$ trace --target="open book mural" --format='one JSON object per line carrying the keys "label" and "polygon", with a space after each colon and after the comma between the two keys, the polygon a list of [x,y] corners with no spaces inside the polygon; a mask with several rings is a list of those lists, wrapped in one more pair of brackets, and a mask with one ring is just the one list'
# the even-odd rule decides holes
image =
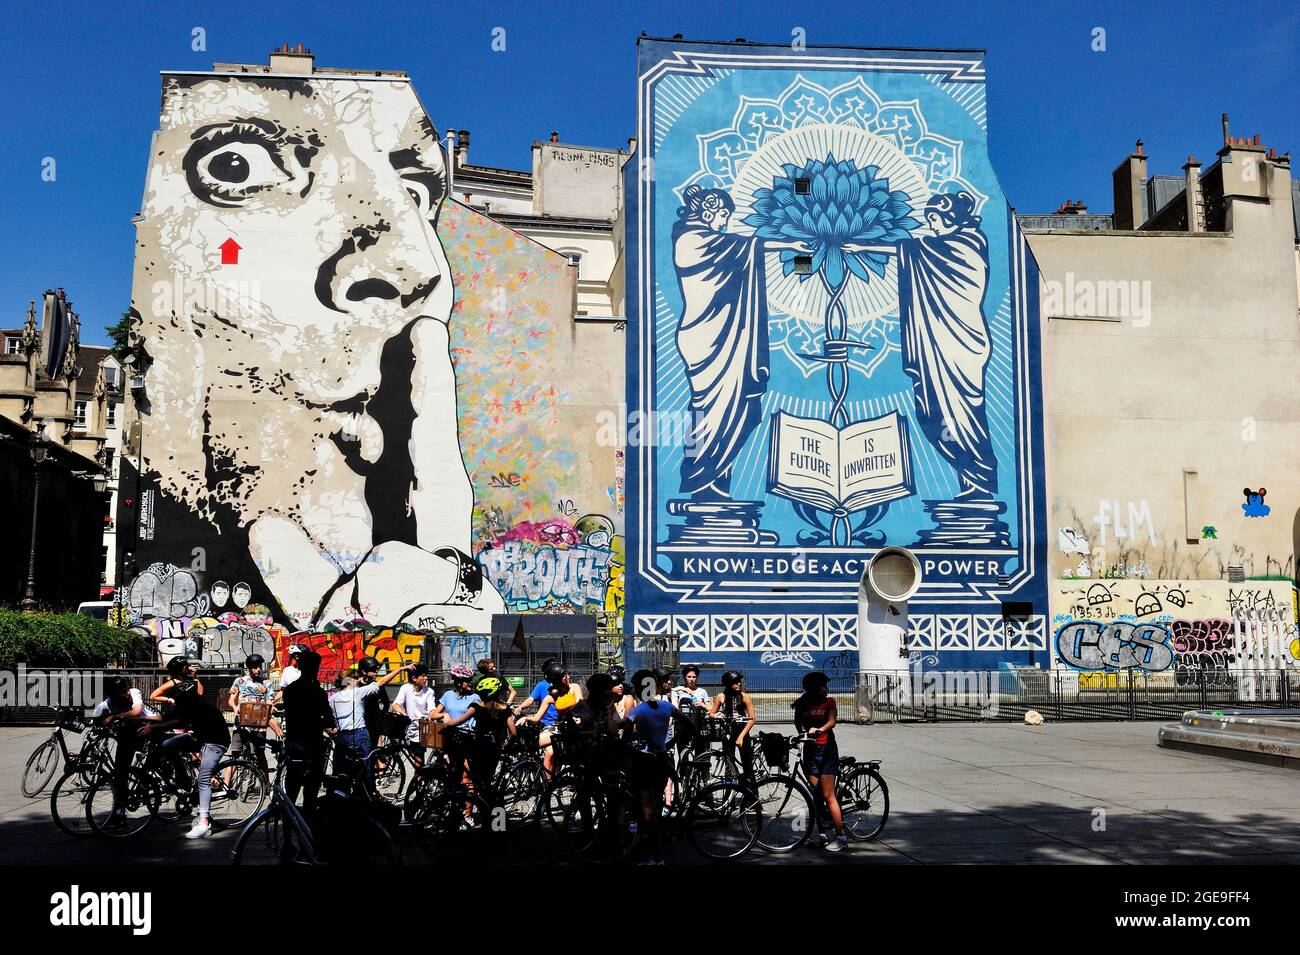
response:
{"label": "open book mural", "polygon": [[1046,649],[1040,634],[1045,570],[1041,411],[1035,269],[988,162],[981,53],[787,48],[642,39],[640,46],[638,162],[630,166],[628,248],[640,267],[629,278],[629,410],[687,422],[678,441],[647,441],[629,451],[629,594],[635,631],[680,633],[686,649],[758,654],[787,663],[794,652],[841,651],[854,642],[857,582],[869,556],[884,544],[910,546],[920,555],[927,582],[918,598],[917,652],[944,650],[940,664],[961,665],[964,652],[995,650],[1019,658]]}

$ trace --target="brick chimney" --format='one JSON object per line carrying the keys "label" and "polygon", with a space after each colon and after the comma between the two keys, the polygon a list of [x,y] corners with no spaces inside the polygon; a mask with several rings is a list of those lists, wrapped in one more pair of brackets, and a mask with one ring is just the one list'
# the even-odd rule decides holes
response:
{"label": "brick chimney", "polygon": [[311,51],[299,43],[292,49],[287,41],[280,49],[272,50],[270,54],[269,66],[272,73],[284,73],[310,75],[313,71],[314,57]]}
{"label": "brick chimney", "polygon": [[1056,211],[1056,215],[1065,215],[1080,216],[1086,213],[1087,207],[1082,200],[1067,200],[1060,205]]}
{"label": "brick chimney", "polygon": [[1116,230],[1137,230],[1145,220],[1144,183],[1147,177],[1147,157],[1143,153],[1143,143],[1139,139],[1135,145],[1135,152],[1126,157],[1113,171],[1114,216],[1113,225]]}

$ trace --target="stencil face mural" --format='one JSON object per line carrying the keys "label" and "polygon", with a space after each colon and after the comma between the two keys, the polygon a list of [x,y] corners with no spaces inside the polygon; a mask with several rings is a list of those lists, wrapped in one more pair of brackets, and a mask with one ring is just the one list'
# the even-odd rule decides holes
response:
{"label": "stencil face mural", "polygon": [[142,449],[151,523],[142,529],[141,554],[173,544],[165,559],[189,564],[191,551],[225,581],[213,596],[268,606],[274,619],[297,629],[359,616],[389,626],[420,618],[482,632],[504,603],[470,555],[472,492],[458,443],[456,382],[448,346],[454,286],[436,226],[445,191],[444,161],[434,128],[406,80],[339,78],[270,79],[217,74],[167,76],[139,227],[133,304],[148,355]]}
{"label": "stencil face mural", "polygon": [[[911,605],[911,648],[931,665],[989,667],[999,659],[1046,662],[1046,561],[1036,269],[988,161],[982,56],[976,54],[816,49],[643,40],[639,44],[638,163],[629,180],[629,259],[641,267],[629,277],[628,407],[642,427],[629,437],[628,603],[637,633],[678,633],[682,650],[745,663],[827,667],[822,657],[856,647],[857,583],[872,553],[885,544],[911,547],[921,560],[924,584]],[[1008,600],[1034,608],[1007,621],[1001,611]]]}

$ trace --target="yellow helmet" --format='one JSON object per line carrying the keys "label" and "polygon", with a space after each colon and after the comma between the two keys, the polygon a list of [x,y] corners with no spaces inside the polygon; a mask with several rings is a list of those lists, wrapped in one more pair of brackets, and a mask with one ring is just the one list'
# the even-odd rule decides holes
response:
{"label": "yellow helmet", "polygon": [[474,692],[480,696],[483,700],[491,700],[503,690],[504,684],[502,680],[494,676],[481,676],[474,684]]}

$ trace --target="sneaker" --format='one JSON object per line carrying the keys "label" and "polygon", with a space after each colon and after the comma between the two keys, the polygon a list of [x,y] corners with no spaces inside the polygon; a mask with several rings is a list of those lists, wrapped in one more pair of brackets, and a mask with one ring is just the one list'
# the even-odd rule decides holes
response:
{"label": "sneaker", "polygon": [[196,821],[191,829],[185,835],[185,839],[198,839],[208,837],[212,831],[212,827],[210,823],[205,824],[200,821]]}
{"label": "sneaker", "polygon": [[828,842],[824,847],[827,851],[836,852],[840,851],[847,847],[848,841],[846,836],[837,836],[835,840]]}
{"label": "sneaker", "polygon": [[826,831],[818,830],[817,836],[819,843],[822,847],[826,847],[832,841],[830,836]]}

